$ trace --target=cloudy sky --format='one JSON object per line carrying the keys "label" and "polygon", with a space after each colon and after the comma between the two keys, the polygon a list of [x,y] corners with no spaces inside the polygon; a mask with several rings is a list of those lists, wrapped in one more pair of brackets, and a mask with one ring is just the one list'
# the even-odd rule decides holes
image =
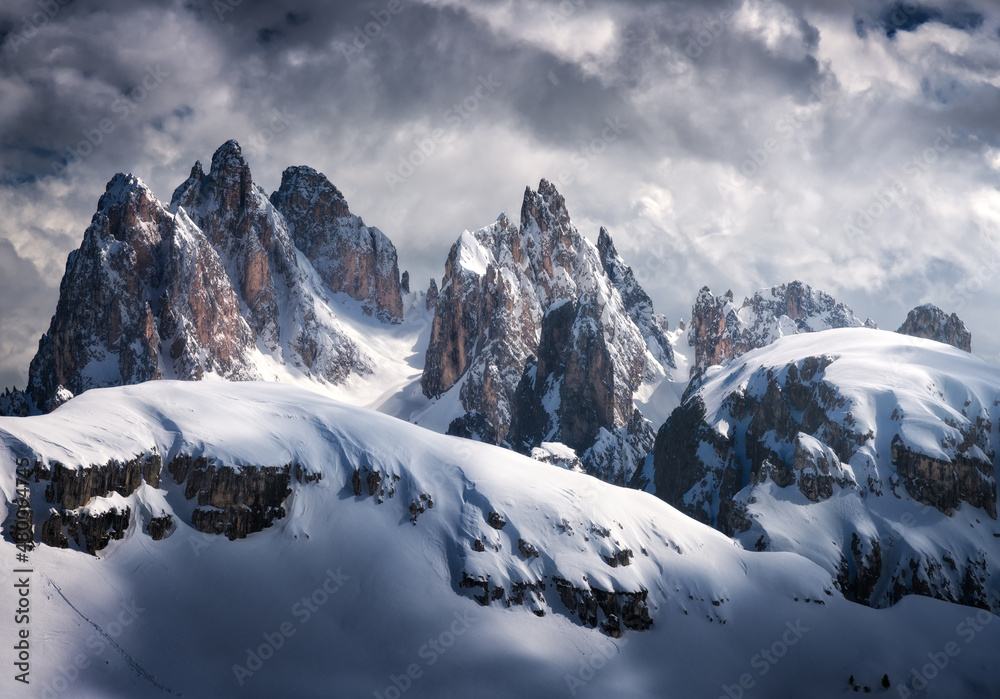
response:
{"label": "cloudy sky", "polygon": [[345,194],[353,211],[391,236],[417,287],[442,274],[447,250],[462,231],[490,223],[502,210],[517,214],[524,187],[546,176],[563,192],[578,228],[593,240],[606,225],[660,309],[674,321],[687,316],[700,286],[742,295],[797,278],[829,292],[884,328],[896,329],[911,307],[928,301],[960,314],[972,330],[975,353],[1000,363],[1000,9],[991,1],[692,0],[672,2],[573,0],[375,0],[368,2],[193,0],[139,3],[122,0],[5,0],[0,7],[0,386],[25,383],[27,365],[55,307],[65,256],[78,246],[104,186],[116,171],[134,172],[166,201],[197,159],[207,163],[216,147],[231,137],[241,142],[257,182],[272,192],[285,166],[307,164],[324,172]]}

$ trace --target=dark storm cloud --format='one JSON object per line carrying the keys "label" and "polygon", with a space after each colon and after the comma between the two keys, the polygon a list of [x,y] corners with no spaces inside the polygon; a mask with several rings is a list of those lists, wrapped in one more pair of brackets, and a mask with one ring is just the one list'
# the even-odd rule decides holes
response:
{"label": "dark storm cloud", "polygon": [[[547,176],[556,181],[585,235],[607,224],[658,304],[670,317],[687,316],[691,300],[702,283],[741,294],[798,277],[854,302],[859,313],[894,327],[909,307],[928,300],[960,312],[984,340],[976,345],[1000,356],[1000,335],[988,336],[996,294],[977,282],[1000,236],[1000,142],[995,114],[1000,113],[1000,19],[989,1],[918,3],[872,0],[720,0],[595,2],[591,0],[371,0],[364,2],[196,0],[168,2],[15,0],[0,7],[0,261],[32,294],[0,296],[0,372],[22,376],[30,350],[46,327],[66,254],[78,244],[106,181],[117,171],[135,171],[165,200],[197,159],[207,162],[216,147],[231,137],[241,141],[257,182],[272,190],[286,165],[309,164],[325,172],[347,196],[352,209],[392,237],[414,281],[440,276],[448,248],[462,230],[488,224],[503,208],[516,215],[523,187]],[[891,182],[905,193],[851,238],[845,232]],[[401,166],[437,130],[447,136],[413,172]],[[957,136],[944,152],[933,151],[939,128]]]}
{"label": "dark storm cloud", "polygon": [[0,318],[0,336],[5,340],[0,346],[0,389],[13,386],[23,388],[26,384],[28,364],[39,339],[36,329],[36,319],[41,318],[54,307],[57,296],[57,288],[44,280],[32,263],[20,257],[9,241],[0,238],[0,299],[4,300]]}

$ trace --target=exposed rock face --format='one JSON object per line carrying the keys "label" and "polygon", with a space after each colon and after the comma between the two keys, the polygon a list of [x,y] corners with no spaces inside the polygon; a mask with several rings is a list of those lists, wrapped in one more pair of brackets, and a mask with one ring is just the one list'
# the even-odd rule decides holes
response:
{"label": "exposed rock face", "polygon": [[148,521],[146,526],[147,532],[152,540],[156,541],[161,540],[174,529],[173,519],[172,515],[164,515],[157,517],[153,517]]}
{"label": "exposed rock face", "polygon": [[48,471],[37,470],[38,475],[48,481],[45,493],[45,499],[47,503],[59,505],[62,509],[73,510],[88,503],[94,497],[105,496],[113,492],[123,496],[128,496],[137,490],[145,482],[155,488],[159,486],[162,461],[159,455],[154,452],[125,462],[110,461],[103,465],[97,465],[84,469],[70,469],[58,463],[53,464]]}
{"label": "exposed rock face", "polygon": [[908,493],[918,501],[936,508],[949,515],[962,502],[984,509],[993,519],[997,519],[997,495],[993,463],[980,448],[971,448],[989,438],[978,429],[967,432],[954,457],[950,459],[934,458],[907,447],[899,435],[893,438],[891,449],[892,462]]}
{"label": "exposed rock face", "polygon": [[675,366],[673,347],[666,335],[669,325],[665,316],[654,312],[652,301],[636,279],[632,271],[617,252],[612,239],[606,228],[601,227],[597,245],[603,268],[609,279],[619,292],[628,314],[647,341],[650,350],[661,366]]}
{"label": "exposed rock face", "polygon": [[785,335],[848,327],[877,327],[870,319],[862,322],[851,309],[820,290],[816,290],[799,281],[759,291],[736,307],[732,291],[716,298],[707,286],[701,289],[692,310],[690,340],[695,349],[696,361],[692,371],[715,365],[771,343]]}
{"label": "exposed rock face", "polygon": [[[228,141],[213,156],[211,173],[204,175],[197,163],[188,180],[175,190],[171,202],[171,211],[188,213],[220,253],[232,285],[239,293],[245,318],[260,343],[280,362],[289,361],[297,367],[333,383],[342,382],[350,373],[369,373],[373,365],[334,319],[336,314],[318,312],[327,301],[308,277],[317,273],[309,262],[300,261],[283,216],[271,203],[264,191],[253,183],[250,170],[236,141]],[[308,215],[299,208],[303,202],[295,184],[298,180],[292,175],[287,193],[289,209],[305,221]],[[340,211],[342,200],[328,200],[318,195],[316,205],[332,214]],[[398,292],[398,270],[395,278]],[[312,254],[320,255],[317,247]]]}
{"label": "exposed rock face", "polygon": [[[125,535],[134,512],[123,500],[145,485],[160,488],[162,459],[154,448],[127,461],[114,460],[81,468],[69,468],[60,463],[45,464],[36,460],[32,473],[34,481],[44,485],[44,499],[50,511],[40,530],[42,544],[64,548],[73,545],[94,554]],[[201,532],[226,535],[231,541],[261,531],[285,516],[284,504],[291,493],[291,480],[293,472],[298,480],[307,484],[318,480],[318,475],[306,473],[299,467],[246,466],[237,468],[215,463],[205,458],[179,454],[166,467],[177,484],[184,485],[184,496],[198,504],[191,514],[191,524]],[[150,537],[155,541],[164,538],[174,527],[173,515],[144,512],[141,518]]]}
{"label": "exposed rock face", "polygon": [[[601,327],[601,311],[595,304],[568,301],[552,308],[543,320],[537,359],[530,359],[518,388],[513,428],[508,442],[529,453],[533,446],[556,436],[567,446],[586,455],[591,471],[608,481],[623,484],[631,477],[637,458],[650,447],[653,436],[652,429],[633,405],[632,397],[641,380],[645,357],[639,351],[631,355],[631,365],[624,364],[621,357],[613,357],[614,348]],[[615,457],[632,456],[628,464],[618,463]]]}
{"label": "exposed rock face", "polygon": [[428,290],[426,296],[425,303],[427,310],[433,310],[436,308],[439,296],[438,286],[434,278],[430,279]]}
{"label": "exposed rock face", "polygon": [[254,185],[249,167],[235,141],[228,141],[213,154],[211,170],[207,175],[199,173],[201,169],[196,163],[190,178],[173,193],[170,210],[177,213],[182,207],[222,255],[234,286],[247,307],[247,321],[256,334],[269,348],[276,349],[280,338],[278,323],[279,318],[277,276],[291,274],[296,266],[294,252],[284,231],[275,231],[274,218],[268,216],[267,198]]}
{"label": "exposed rock face", "polygon": [[[238,299],[229,285],[216,252],[199,237],[200,233],[187,216],[172,216],[137,177],[118,175],[110,182],[79,250],[69,256],[56,312],[31,364],[27,393],[36,409],[47,411],[88,388],[141,382],[164,377],[199,378],[208,370],[229,378],[257,378],[246,369],[252,349],[252,333],[238,313]],[[193,293],[182,302],[175,297],[178,286],[190,287]]]}
{"label": "exposed rock face", "polygon": [[523,259],[522,242],[518,229],[502,214],[494,224],[474,233],[464,233],[450,251],[446,265],[444,281],[437,299],[421,385],[425,395],[436,398],[453,387],[469,372],[459,391],[462,404],[468,414],[450,432],[474,436],[492,443],[502,443],[511,427],[514,394],[526,361],[537,345],[536,331],[542,315],[542,309],[528,274],[521,266]]}
{"label": "exposed rock face", "polygon": [[132,510],[126,506],[123,510],[114,509],[96,514],[85,513],[81,514],[67,511],[53,513],[42,525],[41,534],[42,543],[59,548],[68,548],[71,541],[92,555],[107,547],[111,540],[121,540],[128,528]]}
{"label": "exposed rock face", "polygon": [[[598,324],[595,307],[568,300],[550,310],[543,320],[536,364],[526,378],[519,402],[513,440],[515,444],[537,444],[550,435],[560,434],[562,442],[577,450],[584,450],[596,441],[598,430],[604,425],[614,425],[615,412],[631,408],[631,391],[625,390],[616,395],[613,382],[605,383],[611,363],[606,339]],[[637,385],[640,365],[632,368],[632,385]]]}
{"label": "exposed rock face", "polygon": [[733,303],[733,295],[731,290],[719,297],[715,297],[707,286],[701,289],[692,310],[689,334],[690,341],[695,350],[696,362],[694,370],[718,364],[737,355],[734,348],[739,339],[739,318]]}
{"label": "exposed rock face", "polygon": [[908,314],[906,319],[897,332],[915,337],[924,338],[951,345],[967,352],[971,352],[971,333],[966,327],[963,321],[954,313],[949,315],[936,306],[929,303],[912,309]]}
{"label": "exposed rock face", "polygon": [[370,373],[373,364],[336,320],[326,298],[327,290],[349,293],[388,321],[400,317],[402,310],[395,251],[388,239],[350,214],[341,195],[322,176],[307,168],[291,168],[275,197],[295,220],[297,237],[308,250],[301,262],[283,217],[254,182],[237,143],[229,141],[216,151],[208,175],[197,162],[188,179],[175,191],[169,208],[160,203],[143,182],[133,175],[116,175],[108,184],[80,248],[69,255],[56,312],[30,366],[27,389],[0,397],[0,414],[19,415],[49,411],[89,388],[133,384],[161,378],[199,380],[209,373],[231,380],[262,380],[261,366],[291,363],[302,372],[336,384],[352,373]]}
{"label": "exposed rock face", "polygon": [[22,417],[28,415],[30,408],[30,404],[24,391],[19,390],[15,388],[6,388],[3,394],[0,394],[0,416]]}
{"label": "exposed rock face", "polygon": [[113,460],[84,468],[71,468],[57,462],[46,464],[36,459],[31,470],[33,482],[43,484],[46,508],[32,506],[36,517],[43,512],[47,515],[40,527],[40,540],[44,544],[65,549],[71,545],[95,555],[112,541],[122,539],[128,529],[133,510],[121,499],[135,493],[144,483],[157,488],[160,481],[161,457],[153,450],[125,461]]}
{"label": "exposed rock face", "polygon": [[329,288],[335,292],[343,292],[362,303],[365,310],[385,321],[400,321],[403,315],[400,277],[395,246],[379,229],[366,227],[361,218],[352,214],[342,194],[324,175],[307,166],[287,168],[283,174],[280,188],[270,196],[271,202],[285,218],[295,246],[311,261]]}
{"label": "exposed rock face", "polygon": [[[543,441],[559,441],[577,451],[590,472],[617,483],[625,483],[652,444],[653,429],[636,412],[632,397],[644,378],[664,376],[674,365],[672,350],[665,336],[666,325],[615,250],[608,231],[601,231],[600,250],[580,236],[571,221],[563,198],[549,182],[542,180],[537,191],[526,189],[518,227],[502,214],[493,225],[461,236],[449,253],[442,287],[433,304],[435,313],[421,385],[426,396],[435,398],[456,389],[465,412],[453,420],[448,432],[508,446],[528,454]],[[428,295],[429,308],[434,289]]]}
{"label": "exposed rock face", "polygon": [[245,538],[248,534],[261,531],[286,515],[283,504],[291,493],[290,487],[292,466],[276,467],[245,466],[237,468],[216,464],[202,457],[195,458],[179,455],[168,464],[168,470],[178,484],[184,484],[186,499],[196,499],[199,507],[192,512],[192,523],[196,529],[207,533],[224,534],[231,540]]}
{"label": "exposed rock face", "polygon": [[[964,367],[958,376],[932,343],[914,345],[894,339],[894,334],[859,330],[834,331],[823,343],[785,342],[772,353],[757,353],[694,379],[683,400],[657,434],[653,455],[655,493],[673,506],[737,539],[748,549],[797,551],[827,568],[847,598],[877,607],[892,604],[906,594],[923,594],[953,601],[970,600],[981,607],[989,601],[976,591],[975,581],[1000,578],[1000,551],[990,533],[978,533],[976,522],[997,520],[997,492],[994,459],[1000,440],[994,423],[997,389],[987,378],[976,384],[977,366]],[[937,522],[940,540],[910,530],[918,515]],[[831,354],[794,357],[797,345],[830,347]],[[980,568],[976,556],[955,556],[966,549],[987,557]],[[948,520],[977,507],[965,523]],[[967,382],[961,391],[954,391],[954,381]],[[940,563],[945,557],[957,559],[946,568]]]}
{"label": "exposed rock face", "polygon": [[[745,527],[745,521],[734,522],[726,516],[732,508],[732,499],[743,486],[741,470],[732,450],[732,442],[727,434],[721,434],[705,424],[705,405],[696,394],[678,407],[657,434],[653,451],[654,459],[654,485],[656,494],[695,519],[730,533]],[[689,502],[684,502],[685,495],[695,489],[698,494]],[[720,493],[717,508],[713,507],[714,492]],[[695,488],[704,482],[705,487]]]}

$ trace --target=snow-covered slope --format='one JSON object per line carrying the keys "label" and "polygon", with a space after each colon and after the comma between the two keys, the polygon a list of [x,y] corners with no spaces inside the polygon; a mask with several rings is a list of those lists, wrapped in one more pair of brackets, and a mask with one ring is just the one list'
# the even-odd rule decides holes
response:
{"label": "snow-covered slope", "polygon": [[790,336],[706,372],[658,434],[654,456],[656,493],[695,517],[735,536],[749,549],[796,552],[818,563],[837,578],[837,585],[847,597],[875,606],[889,605],[911,592],[1000,610],[995,592],[1000,584],[1000,524],[997,520],[996,455],[1000,442],[997,423],[1000,400],[1000,370],[950,345],[871,329],[851,328]]}
{"label": "snow-covered slope", "polygon": [[[795,553],[752,553],[647,494],[619,488],[497,448],[433,433],[377,413],[346,406],[310,392],[277,384],[165,381],[87,392],[44,417],[0,419],[0,480],[5,560],[12,561],[16,460],[39,468],[29,487],[37,534],[58,513],[68,540],[89,538],[98,555],[41,545],[29,553],[31,686],[15,685],[9,668],[0,679],[3,695],[97,697],[402,697],[591,697],[840,696],[849,691],[848,678],[876,689],[883,673],[898,687],[908,676],[937,697],[987,696],[998,688],[994,660],[1000,629],[992,614],[914,597],[883,611],[852,604],[834,593],[832,576]],[[929,680],[917,676],[945,647],[958,649]],[[10,578],[2,587],[5,607],[14,604]],[[15,628],[5,614],[4,633]]]}

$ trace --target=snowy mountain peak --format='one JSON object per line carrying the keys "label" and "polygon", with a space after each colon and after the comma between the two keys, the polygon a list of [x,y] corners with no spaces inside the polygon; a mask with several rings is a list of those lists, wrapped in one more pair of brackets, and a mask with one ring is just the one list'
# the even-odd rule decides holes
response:
{"label": "snowy mountain peak", "polygon": [[929,339],[951,345],[967,352],[971,352],[972,335],[957,314],[948,314],[933,304],[924,304],[913,309],[909,312],[906,319],[897,332],[903,334],[921,338]]}
{"label": "snowy mountain peak", "polygon": [[224,181],[237,177],[249,177],[249,165],[242,155],[242,151],[237,141],[231,139],[220,146],[213,155],[211,162],[211,171],[217,180]]}
{"label": "snowy mountain peak", "polygon": [[798,552],[828,569],[845,597],[874,606],[889,606],[906,594],[916,593],[980,607],[997,606],[987,593],[1000,579],[995,460],[1000,441],[995,424],[1000,388],[1000,371],[967,353],[936,342],[858,327],[788,336],[707,371],[694,383],[685,401],[659,431],[654,449],[655,493],[686,513],[731,535],[748,548]]}
{"label": "snowy mountain peak", "polygon": [[293,243],[312,263],[330,290],[345,293],[363,304],[364,311],[386,322],[399,322],[403,316],[402,292],[396,249],[386,235],[377,228],[366,226],[361,218],[351,213],[344,195],[321,173],[307,166],[289,167],[283,172],[281,186],[270,197],[270,203],[279,211],[286,222]]}
{"label": "snowy mountain peak", "polygon": [[528,454],[539,443],[561,441],[576,450],[591,471],[617,483],[625,482],[652,443],[652,429],[635,408],[633,397],[645,379],[661,380],[673,365],[665,319],[654,315],[651,302],[604,232],[602,252],[576,231],[563,198],[550,182],[542,180],[537,191],[526,189],[519,227],[514,227],[505,215],[478,231],[462,233],[450,251],[436,306],[422,382],[423,393],[438,402],[417,419],[445,425],[450,433],[507,445]]}
{"label": "snowy mountain peak", "polygon": [[118,173],[108,183],[104,194],[100,197],[96,213],[92,222],[102,217],[107,219],[107,226],[90,227],[91,232],[104,231],[120,242],[140,237],[145,244],[159,243],[163,232],[157,225],[152,225],[155,220],[163,216],[163,207],[149,188],[142,180],[131,174]]}
{"label": "snowy mountain peak", "polygon": [[56,312],[29,370],[29,383],[24,395],[5,398],[3,411],[18,414],[49,410],[90,388],[138,383],[163,378],[200,379],[213,375],[232,380],[271,379],[341,384],[351,376],[370,375],[375,362],[365,348],[369,329],[352,329],[354,308],[392,324],[402,319],[403,309],[395,248],[385,235],[350,213],[340,192],[312,168],[291,168],[274,198],[288,219],[255,184],[237,142],[229,141],[216,150],[207,175],[196,161],[187,180],[174,191],[168,210],[136,175],[117,174],[108,184],[79,249],[69,256]]}
{"label": "snowy mountain peak", "polygon": [[853,327],[876,327],[870,318],[862,322],[847,305],[838,302],[831,296],[800,281],[793,282],[758,291],[737,307],[731,290],[718,297],[714,296],[708,287],[702,287],[692,310],[689,339],[695,350],[695,370],[705,368],[739,356],[748,351],[765,346],[786,335],[836,328]]}
{"label": "snowy mountain peak", "polygon": [[147,185],[139,178],[132,174],[117,173],[106,185],[105,194],[99,199],[98,210],[103,211],[114,206],[119,206],[136,197],[148,200],[154,198]]}
{"label": "snowy mountain peak", "polygon": [[571,225],[570,219],[564,198],[548,180],[542,178],[536,191],[526,187],[521,210],[521,230],[530,230],[533,223],[542,233],[550,233],[554,235],[562,232]]}
{"label": "snowy mountain peak", "polygon": [[338,218],[343,218],[351,215],[346,199],[337,187],[333,185],[325,175],[308,166],[290,166],[283,171],[279,189],[271,195],[272,203],[293,198],[297,200],[293,207],[298,211],[304,211],[318,205],[326,206],[328,213]]}

